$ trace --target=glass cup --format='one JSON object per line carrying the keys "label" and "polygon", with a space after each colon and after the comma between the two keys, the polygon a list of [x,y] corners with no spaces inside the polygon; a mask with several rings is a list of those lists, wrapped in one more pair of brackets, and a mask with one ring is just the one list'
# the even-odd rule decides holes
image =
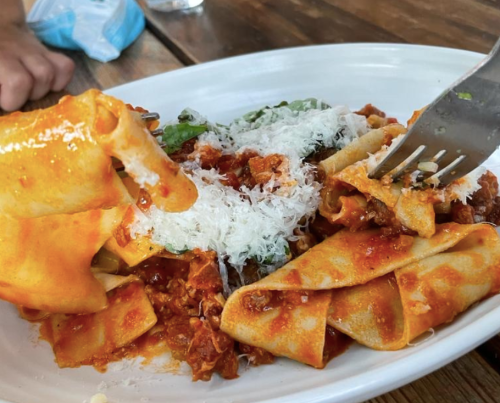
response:
{"label": "glass cup", "polygon": [[152,9],[163,11],[170,11],[186,9],[192,8],[197,6],[203,3],[203,0],[146,0],[147,5]]}

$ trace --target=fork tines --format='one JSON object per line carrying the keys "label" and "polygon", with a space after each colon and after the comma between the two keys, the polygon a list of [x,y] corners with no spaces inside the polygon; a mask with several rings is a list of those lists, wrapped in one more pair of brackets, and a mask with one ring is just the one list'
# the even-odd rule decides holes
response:
{"label": "fork tines", "polygon": [[147,122],[150,121],[159,120],[160,116],[158,113],[154,112],[147,112],[149,113],[145,113],[141,114],[142,121],[143,120]]}
{"label": "fork tines", "polygon": [[444,167],[436,172],[435,170],[430,170],[420,169],[422,163],[431,163],[438,164],[443,158],[447,154],[447,150],[441,150],[431,158],[426,158],[420,159],[425,153],[428,147],[424,145],[420,145],[406,158],[392,169],[388,170],[387,166],[394,162],[395,153],[397,149],[392,150],[369,174],[370,178],[379,179],[383,177],[390,177],[393,181],[405,174],[409,174],[418,171],[416,181],[423,181],[428,184],[438,184],[442,178],[448,175],[453,175],[453,171],[466,159],[467,155],[460,155],[449,163]]}
{"label": "fork tines", "polygon": [[[141,114],[141,118],[146,122],[158,120],[160,119],[160,115],[158,113],[154,112],[147,112],[149,113],[145,113]],[[158,136],[163,134],[163,130],[160,128],[151,131],[151,133],[154,136]]]}

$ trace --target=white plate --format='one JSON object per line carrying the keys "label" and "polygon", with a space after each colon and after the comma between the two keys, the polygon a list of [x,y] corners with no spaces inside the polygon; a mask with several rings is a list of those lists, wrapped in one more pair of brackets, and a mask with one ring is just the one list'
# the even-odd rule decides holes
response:
{"label": "white plate", "polygon": [[[241,370],[239,380],[223,381],[215,376],[211,382],[192,383],[189,377],[155,373],[150,367],[140,371],[136,365],[113,364],[106,374],[101,374],[89,367],[59,370],[47,342],[37,342],[38,334],[30,324],[19,319],[15,309],[7,303],[0,303],[0,401],[11,403],[81,403],[102,390],[112,403],[178,403],[257,403],[316,403],[361,401],[398,387],[430,372],[459,357],[500,331],[500,295],[480,303],[449,325],[441,327],[434,337],[417,346],[396,352],[377,352],[356,344],[321,371],[284,359],[273,365]],[[208,63],[156,76],[112,89],[109,93],[129,102],[161,113],[163,120],[172,119],[186,106],[194,108],[213,120],[223,122],[262,105],[309,97],[317,97],[334,104],[346,104],[356,108],[370,102],[404,122],[412,113],[432,100],[448,85],[481,59],[480,54],[450,49],[416,46],[380,44],[318,46],[266,52]]]}

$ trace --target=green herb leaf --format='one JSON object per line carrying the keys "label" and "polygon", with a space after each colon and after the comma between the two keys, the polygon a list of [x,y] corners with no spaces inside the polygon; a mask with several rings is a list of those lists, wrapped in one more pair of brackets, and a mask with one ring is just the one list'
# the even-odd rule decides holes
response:
{"label": "green herb leaf", "polygon": [[472,100],[473,98],[471,93],[469,92],[461,92],[457,93],[458,98],[464,100]]}
{"label": "green herb leaf", "polygon": [[189,251],[189,249],[177,250],[171,244],[167,244],[166,243],[165,248],[168,252],[178,255],[179,255],[183,254]]}
{"label": "green herb leaf", "polygon": [[[204,119],[195,111],[189,108],[185,108],[187,109],[182,110],[178,117],[179,124],[180,123],[182,123],[195,122],[199,124],[204,124],[206,123],[205,119]],[[199,116],[197,118],[195,114]]]}
{"label": "green herb leaf", "polygon": [[[303,112],[314,109],[324,110],[330,108],[331,106],[325,103],[314,98],[308,98],[303,100],[296,100],[292,102],[283,101],[275,106],[266,106],[256,111],[252,111],[244,115],[243,115],[242,119],[250,124],[254,123],[265,114],[267,110],[282,108],[287,108],[295,112]],[[275,119],[271,119],[271,123],[274,123]]]}
{"label": "green herb leaf", "polygon": [[207,125],[191,125],[188,123],[178,123],[180,124],[165,126],[163,130],[162,141],[166,144],[165,151],[169,154],[181,149],[183,143],[193,138],[197,137],[208,130]]}
{"label": "green herb leaf", "polygon": [[331,106],[325,103],[314,98],[306,98],[308,99],[294,101],[285,106],[292,111],[306,111],[310,110],[315,109],[323,110],[331,108]]}
{"label": "green herb leaf", "polygon": [[[279,263],[280,259],[277,259],[276,255],[268,253],[270,254],[266,255],[260,262],[258,258],[254,257],[253,260],[258,263],[265,266],[269,266],[273,264]],[[290,258],[291,251],[289,246],[287,243],[284,247],[285,256],[287,259]]]}

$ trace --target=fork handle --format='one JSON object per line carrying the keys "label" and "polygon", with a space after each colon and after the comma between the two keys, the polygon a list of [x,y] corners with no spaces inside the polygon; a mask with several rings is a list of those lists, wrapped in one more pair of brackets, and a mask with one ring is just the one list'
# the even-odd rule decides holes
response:
{"label": "fork handle", "polygon": [[490,52],[487,57],[472,70],[468,75],[476,74],[477,76],[487,80],[492,81],[496,83],[500,83],[500,38],[499,38]]}

